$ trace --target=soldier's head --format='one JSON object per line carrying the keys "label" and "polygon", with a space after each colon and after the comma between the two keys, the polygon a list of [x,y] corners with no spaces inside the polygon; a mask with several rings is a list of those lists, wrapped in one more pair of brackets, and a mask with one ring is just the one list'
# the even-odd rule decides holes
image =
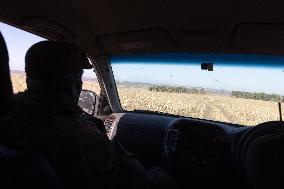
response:
{"label": "soldier's head", "polygon": [[50,94],[55,95],[69,95],[77,103],[82,87],[82,79],[83,69],[91,69],[92,67],[85,53],[78,47],[70,43],[59,41],[42,41],[37,43],[30,47],[26,54],[25,59],[25,69],[27,77],[27,87],[30,92],[35,93],[39,93],[42,95],[46,95]]}

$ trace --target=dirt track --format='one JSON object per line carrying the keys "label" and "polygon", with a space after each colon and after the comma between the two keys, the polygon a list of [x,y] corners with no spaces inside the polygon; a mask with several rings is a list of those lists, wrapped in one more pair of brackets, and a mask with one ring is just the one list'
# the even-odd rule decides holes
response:
{"label": "dirt track", "polygon": [[235,123],[246,125],[255,125],[265,121],[278,120],[279,118],[278,107],[276,102],[270,102],[258,100],[235,98],[226,96],[208,95],[174,93],[158,92],[151,92],[146,89],[139,88],[119,87],[119,93],[121,97],[122,106],[127,110],[142,109],[158,111],[181,115],[213,120]]}

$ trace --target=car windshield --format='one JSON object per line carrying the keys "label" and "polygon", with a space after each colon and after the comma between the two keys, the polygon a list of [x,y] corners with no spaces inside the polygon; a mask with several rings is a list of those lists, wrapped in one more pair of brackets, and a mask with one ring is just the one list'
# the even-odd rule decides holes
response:
{"label": "car windshield", "polygon": [[111,57],[112,67],[122,107],[126,111],[145,110],[204,119],[231,123],[250,126],[256,125],[263,122],[277,120],[281,119],[280,109],[283,101],[284,90],[282,83],[284,80],[284,57],[280,56],[237,54],[226,54],[177,53],[173,54],[143,55],[121,56],[115,56]]}

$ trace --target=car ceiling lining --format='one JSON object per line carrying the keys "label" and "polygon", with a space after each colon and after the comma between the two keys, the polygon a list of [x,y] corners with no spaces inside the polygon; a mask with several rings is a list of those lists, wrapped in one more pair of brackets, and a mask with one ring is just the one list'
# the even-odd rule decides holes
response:
{"label": "car ceiling lining", "polygon": [[[0,13],[0,20],[4,22],[25,30],[45,37],[51,39],[59,39],[72,40],[93,56],[132,53],[165,52],[171,51],[178,52],[246,53],[261,53],[284,54],[282,43],[282,33],[284,33],[284,27],[278,25],[284,24],[284,1],[280,0],[272,0],[268,1],[260,0],[243,1],[235,0],[221,0],[217,1],[205,0],[196,1],[180,0],[176,1],[164,0],[145,0],[141,1],[123,0],[119,1],[115,0],[107,0],[103,1],[93,0],[65,0],[57,1],[53,0],[45,1],[28,0],[24,1],[9,0],[1,2]],[[28,18],[35,18],[44,20],[39,32],[39,27],[34,28],[25,26],[22,21]],[[128,47],[135,47],[135,41],[137,41],[136,46],[141,48],[124,48],[122,51],[122,46],[127,47],[127,43],[121,46],[122,41],[134,41],[133,45],[129,42]],[[159,34],[154,34],[149,30],[156,30],[158,33],[159,28],[165,30]],[[258,39],[254,37],[254,33],[259,33]],[[148,40],[152,40],[154,45],[149,45]],[[46,32],[43,26],[45,23],[47,26]],[[259,30],[264,30],[260,34]]]}

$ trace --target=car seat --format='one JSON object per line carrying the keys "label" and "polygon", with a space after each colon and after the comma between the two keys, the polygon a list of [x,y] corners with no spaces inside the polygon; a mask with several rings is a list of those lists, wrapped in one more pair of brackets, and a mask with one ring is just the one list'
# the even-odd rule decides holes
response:
{"label": "car seat", "polygon": [[241,169],[247,181],[249,186],[256,189],[265,188],[271,188],[275,189],[280,188],[284,188],[284,184],[283,183],[284,177],[283,173],[284,169],[284,152],[283,148],[284,144],[284,126],[282,122],[275,121],[273,122],[269,122],[263,123],[250,129],[241,137],[239,145],[238,157],[238,161]]}
{"label": "car seat", "polygon": [[[1,143],[0,145],[0,188],[3,189],[26,188],[54,189],[58,189],[62,188],[62,185],[57,174],[50,165],[46,159],[40,156],[27,152],[22,152],[9,149]],[[4,126],[9,126],[8,118],[12,115],[12,100],[13,96],[12,85],[9,71],[8,56],[7,48],[3,37],[0,32],[0,132],[2,136],[5,134],[4,130]]]}
{"label": "car seat", "polygon": [[8,112],[10,105],[13,92],[12,89],[12,85],[10,77],[9,69],[9,65],[8,63],[9,61],[7,48],[3,37],[1,33],[0,34],[0,119],[5,114]]}
{"label": "car seat", "polygon": [[3,189],[28,188],[53,189],[61,189],[62,187],[61,182],[57,174],[45,158],[26,152],[19,152],[11,150],[0,144],[0,179],[1,177],[0,188]]}

